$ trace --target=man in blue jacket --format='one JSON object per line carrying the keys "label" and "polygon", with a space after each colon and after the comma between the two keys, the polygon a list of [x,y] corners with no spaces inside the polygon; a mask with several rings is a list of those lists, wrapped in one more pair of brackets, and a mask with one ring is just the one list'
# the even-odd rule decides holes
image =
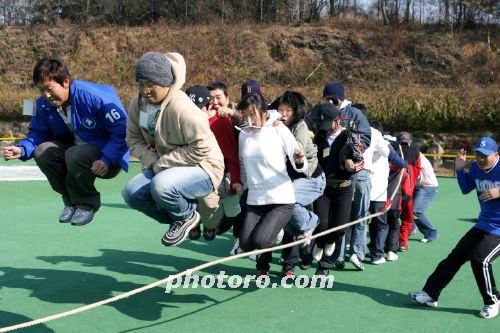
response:
{"label": "man in blue jacket", "polygon": [[441,292],[453,278],[463,264],[469,261],[478,287],[484,302],[484,309],[479,312],[479,316],[486,319],[494,318],[498,315],[500,306],[500,293],[496,287],[491,264],[500,254],[500,168],[497,142],[489,137],[482,137],[475,146],[475,159],[472,163],[468,172],[464,171],[466,161],[464,148],[459,152],[455,162],[458,182],[463,194],[476,190],[481,210],[478,221],[462,238],[446,259],[440,262],[433,273],[429,277],[422,291],[411,292],[410,297],[417,302],[432,307],[436,307]]}
{"label": "man in blue jacket", "polygon": [[60,222],[80,226],[89,223],[100,206],[100,194],[94,186],[96,177],[107,179],[115,177],[121,169],[128,170],[129,150],[125,141],[127,116],[119,99],[112,87],[83,81],[73,80],[67,68],[58,58],[43,58],[35,65],[33,73],[34,84],[43,95],[35,101],[35,113],[32,118],[27,138],[22,140],[15,146],[4,147],[4,158],[8,160],[19,159],[24,161],[33,158],[55,191],[61,194],[65,207],[59,217]]}

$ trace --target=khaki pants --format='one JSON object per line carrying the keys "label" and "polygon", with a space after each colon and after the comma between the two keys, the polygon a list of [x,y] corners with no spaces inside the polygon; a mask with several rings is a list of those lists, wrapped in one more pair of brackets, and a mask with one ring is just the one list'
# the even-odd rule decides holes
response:
{"label": "khaki pants", "polygon": [[200,214],[200,219],[205,228],[210,229],[216,228],[224,216],[231,217],[237,216],[241,211],[239,203],[239,196],[235,195],[232,196],[228,195],[230,179],[229,174],[226,174],[225,177],[216,191],[212,192],[206,197],[198,199],[198,211]]}

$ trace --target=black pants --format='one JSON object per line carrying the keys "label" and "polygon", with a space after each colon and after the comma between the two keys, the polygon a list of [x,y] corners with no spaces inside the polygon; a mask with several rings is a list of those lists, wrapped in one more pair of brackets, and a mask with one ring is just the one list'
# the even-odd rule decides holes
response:
{"label": "black pants", "polygon": [[[99,147],[89,144],[75,145],[68,143],[57,141],[50,141],[41,144],[35,149],[34,157],[37,164],[41,170],[46,176],[54,191],[61,194],[65,205],[97,210],[101,206],[100,198],[100,194],[96,189],[94,185],[96,177],[91,171],[91,167],[93,162],[99,159],[100,155],[100,151]],[[108,179],[116,176],[121,169],[120,166],[110,166],[106,175],[100,178]]]}
{"label": "black pants", "polygon": [[[239,238],[240,242],[240,247],[245,251],[250,251],[256,249],[262,249],[271,247],[280,231],[288,222],[293,212],[294,204],[272,204],[259,206],[249,205],[246,206],[245,213],[241,227]],[[271,252],[261,254],[257,263],[257,270],[269,270],[269,266],[272,256]]]}
{"label": "black pants", "polygon": [[496,287],[491,264],[500,254],[500,236],[488,233],[482,230],[475,228],[471,228],[462,238],[446,259],[440,262],[433,273],[429,277],[423,289],[426,292],[437,302],[441,292],[453,278],[460,268],[465,262],[470,261],[474,276],[485,305],[491,305],[500,301],[500,294]]}
{"label": "black pants", "polygon": [[[299,245],[295,245],[295,246],[288,248],[282,250],[282,257],[284,260],[282,265],[283,267],[283,271],[294,271],[296,265],[299,260]],[[282,244],[288,244],[294,242],[293,235],[285,231],[283,239]]]}
{"label": "black pants", "polygon": [[[314,208],[315,208],[315,213],[318,215],[320,222],[315,231],[316,234],[329,229],[343,225],[349,222],[353,193],[353,186],[351,185],[347,187],[339,187],[337,188],[327,187],[323,195],[316,200]],[[326,243],[335,243],[335,251],[330,257],[324,256],[319,263],[319,268],[329,269],[333,267],[335,261],[339,256],[345,230],[342,229],[316,239],[316,244],[320,247],[324,247]]]}
{"label": "black pants", "polygon": [[385,244],[385,253],[390,251],[396,253],[398,250],[399,245],[400,225],[399,219],[401,211],[397,210],[391,210],[387,211],[387,216],[388,232]]}

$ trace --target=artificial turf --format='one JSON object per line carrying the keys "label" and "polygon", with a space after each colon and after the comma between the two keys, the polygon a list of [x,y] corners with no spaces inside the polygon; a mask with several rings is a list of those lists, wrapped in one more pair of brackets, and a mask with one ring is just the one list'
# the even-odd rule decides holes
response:
{"label": "artificial turf", "polygon": [[[426,213],[439,231],[440,237],[437,241],[426,244],[418,242],[422,235],[411,236],[408,253],[399,253],[399,261],[376,266],[365,263],[365,271],[357,272],[348,262],[344,271],[332,270],[335,280],[332,288],[257,288],[253,282],[248,289],[240,288],[178,288],[167,294],[159,287],[129,298],[82,313],[21,330],[21,332],[302,332],[384,332],[499,332],[499,318],[488,320],[480,319],[477,314],[483,305],[469,265],[464,266],[443,293],[437,309],[426,308],[411,302],[407,295],[408,291],[421,289],[426,278],[473,224],[471,220],[478,216],[479,207],[475,194],[463,196],[453,178],[440,178],[440,191]],[[125,205],[119,193],[129,179],[139,172],[139,164],[133,163],[129,173],[122,173],[113,180],[98,180],[96,184],[102,195],[102,206],[91,223],[81,228],[58,223],[57,218],[62,208],[61,198],[51,190],[47,181],[32,181],[0,182],[1,259],[0,268],[0,328],[80,307],[145,285],[194,266],[226,256],[234,243],[229,232],[211,242],[186,240],[180,247],[165,248],[159,240],[167,228]],[[200,274],[217,274],[222,271],[229,275],[255,274],[254,261],[239,259],[207,269]],[[271,273],[272,282],[277,282],[281,267],[276,263],[279,254],[275,253]],[[312,276],[314,268],[304,271],[297,268],[296,273]],[[500,270],[494,262],[494,272],[499,280]],[[21,164],[1,162],[1,166]]]}

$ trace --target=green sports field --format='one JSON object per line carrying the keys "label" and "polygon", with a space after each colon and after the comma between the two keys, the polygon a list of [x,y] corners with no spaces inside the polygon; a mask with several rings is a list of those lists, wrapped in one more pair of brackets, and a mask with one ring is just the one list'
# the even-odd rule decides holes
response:
{"label": "green sports field", "polygon": [[[167,294],[159,287],[129,298],[85,312],[19,331],[22,332],[319,332],[500,332],[500,318],[489,320],[480,319],[477,314],[483,305],[469,265],[464,266],[444,292],[436,309],[418,306],[408,299],[408,291],[419,290],[438,262],[448,253],[458,240],[474,224],[470,221],[477,216],[479,208],[475,194],[461,196],[455,179],[440,178],[440,192],[428,210],[428,216],[441,233],[439,240],[428,244],[418,242],[422,235],[411,236],[409,252],[399,254],[399,261],[376,266],[365,263],[365,272],[357,272],[348,263],[343,271],[332,270],[335,280],[332,288],[257,288],[253,282],[249,288],[224,289],[178,288]],[[102,194],[102,208],[91,223],[81,228],[57,222],[63,203],[46,181],[0,181],[1,260],[0,265],[0,328],[63,312],[89,304],[138,288],[194,266],[226,256],[233,243],[232,236],[228,233],[211,242],[186,240],[179,248],[165,248],[160,241],[166,227],[128,208],[119,194],[127,181],[140,170],[135,162],[128,173],[121,173],[116,179],[96,182]],[[199,274],[217,274],[222,271],[229,275],[255,274],[254,261],[239,259],[209,269]],[[271,270],[272,280],[277,283],[281,266],[277,264],[279,254],[275,254],[275,260]],[[310,276],[315,272],[313,268],[306,271],[297,269],[296,273]],[[20,166],[20,162],[1,162],[0,166]],[[499,281],[500,267],[495,262],[494,271]]]}

